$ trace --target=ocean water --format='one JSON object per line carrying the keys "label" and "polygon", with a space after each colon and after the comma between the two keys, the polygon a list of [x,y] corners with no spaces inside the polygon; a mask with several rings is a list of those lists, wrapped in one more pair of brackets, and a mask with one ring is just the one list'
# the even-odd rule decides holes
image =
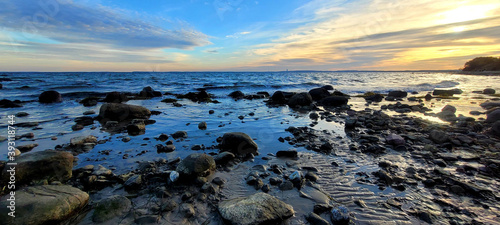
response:
{"label": "ocean water", "polygon": [[[247,94],[266,91],[271,94],[277,90],[301,92],[325,85],[332,85],[336,90],[353,95],[370,91],[384,93],[393,90],[404,90],[410,92],[419,92],[415,96],[421,96],[437,88],[459,88],[464,91],[460,101],[453,102],[463,114],[472,109],[481,110],[478,104],[482,96],[471,92],[489,87],[500,90],[500,77],[463,75],[447,73],[409,72],[167,72],[140,72],[126,73],[92,72],[43,73],[31,72],[27,73],[7,73],[3,76],[14,80],[9,82],[2,82],[4,88],[0,90],[0,99],[19,100],[26,102],[22,108],[0,109],[0,135],[7,136],[7,116],[23,111],[28,112],[29,116],[16,119],[16,123],[27,122],[40,122],[37,128],[18,128],[16,134],[35,133],[34,139],[18,139],[16,145],[35,143],[40,144],[33,151],[52,149],[57,145],[67,144],[72,137],[92,134],[101,139],[108,139],[108,143],[97,145],[93,151],[79,155],[78,167],[99,162],[113,167],[119,172],[125,172],[135,166],[135,160],[152,160],[159,157],[169,158],[182,157],[194,152],[190,146],[197,144],[208,146],[216,145],[215,139],[226,132],[241,131],[249,134],[258,143],[261,154],[274,153],[279,150],[290,149],[289,144],[276,141],[280,137],[290,136],[283,130],[290,126],[307,126],[311,122],[307,112],[297,112],[285,107],[269,108],[264,105],[264,99],[234,101],[227,96],[231,91],[239,90]],[[84,111],[93,110],[98,114],[101,103],[96,106],[85,107],[77,102],[88,96],[103,96],[108,92],[114,91],[138,93],[147,85],[160,92],[185,93],[202,88],[206,89],[221,104],[205,103],[194,103],[187,99],[179,101],[184,107],[177,107],[159,101],[164,97],[145,100],[131,100],[128,104],[142,105],[151,110],[161,111],[162,114],[150,117],[157,122],[147,126],[145,134],[131,137],[131,141],[126,143],[120,140],[128,134],[110,134],[101,130],[98,122],[79,131],[72,131],[71,126],[75,124],[74,119],[81,116]],[[175,143],[177,149],[174,153],[158,154],[154,146],[162,142],[153,139],[162,133],[171,134],[179,130],[188,131],[188,139]],[[41,104],[37,102],[38,95],[47,90],[55,90],[63,94],[63,103]],[[344,137],[342,121],[329,122],[321,121],[315,128],[328,130]],[[364,99],[354,98],[350,100],[354,108],[364,109]],[[4,141],[0,146],[0,158],[5,158],[7,153],[7,145]],[[206,121],[209,129],[202,131],[197,128],[197,124],[202,121]],[[437,110],[447,102],[434,102],[430,106]],[[98,153],[102,150],[112,150],[111,156],[104,156]],[[132,156],[128,160],[121,157],[126,153]],[[209,115],[208,110],[214,110],[215,114]],[[146,154],[134,155],[145,150]],[[55,136],[58,140],[50,140]],[[240,120],[241,115],[246,118]],[[249,116],[252,111],[255,115]],[[344,143],[338,143],[339,147]]]}

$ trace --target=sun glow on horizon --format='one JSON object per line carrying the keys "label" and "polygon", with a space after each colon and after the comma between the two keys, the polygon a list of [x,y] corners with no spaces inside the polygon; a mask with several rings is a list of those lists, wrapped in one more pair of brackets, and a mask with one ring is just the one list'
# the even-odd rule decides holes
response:
{"label": "sun glow on horizon", "polygon": [[490,5],[467,5],[463,6],[438,14],[441,19],[436,22],[439,24],[450,24],[463,22],[481,19],[488,17],[488,13],[493,7]]}

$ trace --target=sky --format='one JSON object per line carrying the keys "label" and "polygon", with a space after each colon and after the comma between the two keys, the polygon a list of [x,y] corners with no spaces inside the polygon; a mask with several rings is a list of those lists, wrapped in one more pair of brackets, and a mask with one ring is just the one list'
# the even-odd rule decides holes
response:
{"label": "sky", "polygon": [[0,0],[0,71],[273,71],[294,70],[444,70],[461,68],[467,60],[481,56],[500,56],[500,0],[466,0],[462,1],[438,0],[264,0],[125,0]]}

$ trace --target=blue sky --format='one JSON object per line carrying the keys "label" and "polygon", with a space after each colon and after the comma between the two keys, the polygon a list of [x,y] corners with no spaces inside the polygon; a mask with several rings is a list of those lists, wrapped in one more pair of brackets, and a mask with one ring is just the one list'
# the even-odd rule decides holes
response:
{"label": "blue sky", "polygon": [[188,0],[184,1],[162,0],[134,1],[100,0],[36,0],[10,1],[0,0],[0,71],[234,71],[256,71],[297,70],[348,70],[353,69],[368,70],[457,69],[469,59],[479,56],[500,56],[500,2],[496,0],[467,0],[463,1],[433,0],[412,1],[389,0],[278,0],[258,1],[236,0]]}

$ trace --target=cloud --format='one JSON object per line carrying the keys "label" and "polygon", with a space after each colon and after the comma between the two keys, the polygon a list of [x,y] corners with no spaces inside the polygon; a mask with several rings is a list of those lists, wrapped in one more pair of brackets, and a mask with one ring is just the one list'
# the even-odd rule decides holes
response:
{"label": "cloud", "polygon": [[239,38],[245,35],[247,35],[253,33],[249,31],[246,31],[242,32],[238,32],[230,35],[226,35],[226,38]]}
{"label": "cloud", "polygon": [[33,34],[40,35],[64,43],[87,43],[102,44],[121,49],[144,49],[167,48],[188,49],[209,44],[208,36],[183,24],[169,24],[173,26],[183,26],[176,29],[156,26],[145,21],[130,18],[121,11],[99,5],[95,6],[80,4],[70,1],[64,1],[48,0],[44,1],[32,0],[24,0],[22,1],[2,1],[0,9],[0,26],[16,32],[21,32],[26,36]]}

